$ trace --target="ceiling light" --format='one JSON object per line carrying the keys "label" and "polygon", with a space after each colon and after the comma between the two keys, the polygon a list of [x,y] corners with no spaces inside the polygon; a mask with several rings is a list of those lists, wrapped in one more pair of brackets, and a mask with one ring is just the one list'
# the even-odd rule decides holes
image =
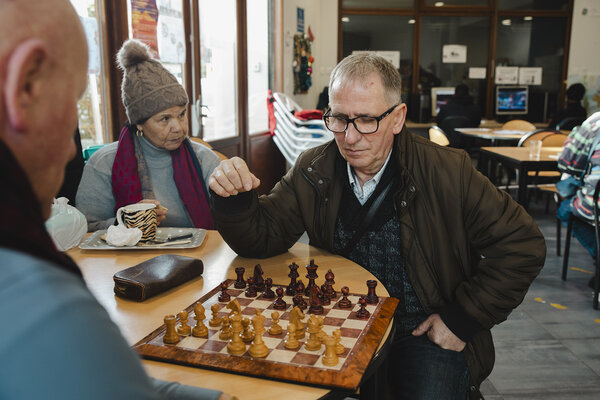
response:
{"label": "ceiling light", "polygon": [[415,22],[415,19],[410,19],[408,22],[408,24],[415,24],[416,20]]}
{"label": "ceiling light", "polygon": [[444,2],[440,2],[442,1],[438,2],[435,2],[434,5],[436,7],[440,7],[444,6]]}
{"label": "ceiling light", "polygon": [[346,23],[350,21],[350,18],[346,16],[344,17],[342,17],[341,20],[342,22]]}
{"label": "ceiling light", "polygon": [[526,16],[522,19],[524,19],[524,21],[530,21],[534,18],[531,16]]}
{"label": "ceiling light", "polygon": [[512,23],[513,22],[509,19],[505,19],[501,21],[502,25],[506,26],[510,26]]}

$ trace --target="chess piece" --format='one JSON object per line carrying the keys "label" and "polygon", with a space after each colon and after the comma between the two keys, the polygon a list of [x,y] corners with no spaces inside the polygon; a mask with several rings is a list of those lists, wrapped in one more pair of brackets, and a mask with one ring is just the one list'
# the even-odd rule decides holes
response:
{"label": "chess piece", "polygon": [[218,301],[221,302],[228,302],[230,301],[230,297],[229,293],[227,293],[228,284],[227,281],[225,281],[220,284],[221,291],[220,295],[218,297]]}
{"label": "chess piece", "polygon": [[205,309],[201,303],[197,303],[194,308],[194,312],[195,314],[194,318],[196,321],[196,326],[192,330],[192,335],[195,337],[207,337],[208,333],[208,328],[204,325],[203,321],[205,317]]}
{"label": "chess piece", "polygon": [[306,350],[311,351],[316,351],[320,349],[322,344],[319,338],[319,334],[321,330],[320,325],[319,318],[323,319],[315,315],[311,315],[308,320],[307,325],[307,330],[309,334],[309,337],[305,345]]}
{"label": "chess piece", "polygon": [[322,359],[323,365],[328,366],[333,366],[338,365],[339,359],[336,353],[336,338],[333,336],[324,334],[323,338],[323,342],[325,345],[325,353]]}
{"label": "chess piece", "polygon": [[337,304],[339,308],[344,309],[352,308],[352,304],[350,300],[348,299],[349,289],[347,286],[345,286],[341,288],[341,293],[342,297],[338,302]]}
{"label": "chess piece", "polygon": [[168,315],[164,318],[164,322],[166,326],[166,331],[163,337],[163,342],[167,344],[175,344],[179,342],[180,338],[175,329],[176,317],[173,315]]}
{"label": "chess piece", "polygon": [[268,347],[264,343],[262,335],[265,331],[264,324],[265,316],[261,314],[261,310],[256,308],[256,315],[252,319],[252,323],[254,330],[255,336],[251,346],[249,348],[249,353],[252,357],[259,358],[266,357],[268,354]]}
{"label": "chess piece", "polygon": [[366,285],[367,283],[368,291],[367,295],[365,299],[366,299],[367,304],[376,304],[379,302],[379,298],[376,294],[375,289],[377,285],[377,281],[375,280],[367,280]]}
{"label": "chess piece", "polygon": [[305,288],[304,284],[302,280],[298,280],[296,284],[296,293],[299,294],[303,295],[305,292]]}
{"label": "chess piece", "polygon": [[250,321],[247,317],[242,318],[242,323],[243,331],[241,336],[243,341],[246,343],[251,343],[254,338],[254,333],[249,329]]}
{"label": "chess piece", "polygon": [[336,298],[337,294],[333,287],[333,284],[335,284],[334,278],[334,274],[331,269],[329,269],[325,276],[326,281],[325,283],[326,287],[325,292],[328,298],[332,300]]}
{"label": "chess piece", "polygon": [[266,299],[270,300],[275,298],[276,297],[275,292],[271,289],[273,283],[271,278],[266,278],[265,281],[265,289],[262,295],[263,298]]}
{"label": "chess piece", "polygon": [[235,314],[241,314],[241,307],[236,297],[234,300],[230,301],[227,306],[227,308],[231,310],[230,313],[230,317]]}
{"label": "chess piece", "polygon": [[228,340],[232,338],[232,333],[231,328],[230,319],[228,315],[227,315],[222,318],[222,326],[221,330],[219,334],[219,339],[224,340]]}
{"label": "chess piece", "polygon": [[263,277],[263,272],[262,268],[260,264],[257,264],[254,268],[254,276],[253,274],[254,280],[255,290],[258,292],[263,292],[265,288],[265,285]]}
{"label": "chess piece", "polygon": [[289,324],[293,324],[295,326],[296,338],[300,339],[305,337],[305,327],[302,321],[305,317],[305,315],[299,307],[294,307],[289,315]]}
{"label": "chess piece", "polygon": [[306,266],[307,272],[306,276],[309,280],[304,292],[306,296],[310,296],[311,291],[312,287],[316,287],[315,280],[318,276],[316,272],[318,265],[314,264],[314,259],[311,259],[309,264],[307,265]]}
{"label": "chess piece", "polygon": [[281,334],[283,330],[281,326],[279,324],[279,312],[275,311],[271,313],[272,322],[271,326],[268,331],[271,335],[277,335]]}
{"label": "chess piece", "polygon": [[367,300],[366,302],[365,296],[361,296],[359,300],[359,304],[360,308],[356,313],[356,317],[360,319],[368,319],[370,315],[370,313],[366,308]]}
{"label": "chess piece", "polygon": [[297,271],[299,267],[295,262],[291,262],[293,263],[289,265],[290,272],[287,276],[291,278],[290,283],[286,289],[286,295],[293,296],[297,293],[297,285],[296,278],[300,277]]}
{"label": "chess piece", "polygon": [[298,307],[302,310],[304,310],[307,308],[307,304],[303,297],[303,296],[300,292],[293,297],[293,305]]}
{"label": "chess piece", "polygon": [[284,310],[287,308],[287,304],[283,299],[283,289],[279,286],[276,290],[277,298],[273,304],[273,307],[277,310]]}
{"label": "chess piece", "polygon": [[324,313],[323,307],[321,303],[321,291],[317,285],[313,285],[311,288],[311,292],[309,298],[310,306],[307,313],[313,314],[320,315]]}
{"label": "chess piece", "polygon": [[245,292],[245,296],[248,297],[252,298],[257,296],[257,291],[255,285],[255,281],[254,277],[249,277],[247,281],[248,286]]}
{"label": "chess piece", "polygon": [[228,353],[234,355],[240,355],[244,354],[246,350],[246,346],[242,339],[240,334],[242,333],[243,329],[241,321],[243,320],[240,314],[234,314],[231,319],[232,325],[232,337],[230,342],[228,343],[227,348]]}
{"label": "chess piece", "polygon": [[340,355],[344,353],[345,349],[343,345],[341,343],[341,330],[339,329],[337,329],[333,331],[333,335],[336,339],[336,354]]}
{"label": "chess piece", "polygon": [[294,324],[290,323],[287,327],[288,335],[285,341],[284,342],[285,347],[288,349],[295,349],[299,347],[299,343],[296,337],[296,327]]}
{"label": "chess piece", "polygon": [[323,306],[327,306],[331,304],[331,300],[326,293],[326,284],[323,284],[321,287],[321,298],[320,296],[321,303]]}
{"label": "chess piece", "polygon": [[245,273],[245,268],[243,267],[236,267],[235,269],[236,277],[237,275],[236,280],[234,284],[234,287],[238,289],[243,289],[246,287],[246,283],[243,277],[244,271]]}
{"label": "chess piece", "polygon": [[220,308],[219,304],[213,304],[211,307],[212,317],[210,321],[209,319],[209,326],[214,327],[220,326],[222,323],[222,318],[218,316],[218,311],[219,313]]}
{"label": "chess piece", "polygon": [[179,335],[185,336],[189,336],[191,333],[191,327],[187,324],[188,318],[188,312],[184,310],[185,311],[181,311],[178,315],[180,321],[180,325],[179,326],[178,325],[176,330]]}

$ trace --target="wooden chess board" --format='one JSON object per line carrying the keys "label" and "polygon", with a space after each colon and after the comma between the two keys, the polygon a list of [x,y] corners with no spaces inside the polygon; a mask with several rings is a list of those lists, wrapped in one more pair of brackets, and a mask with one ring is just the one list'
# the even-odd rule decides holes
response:
{"label": "wooden chess board", "polygon": [[[288,306],[286,310],[280,312],[279,324],[283,329],[283,333],[275,336],[267,332],[271,322],[271,312],[276,311],[273,307],[273,300],[265,300],[261,294],[253,298],[246,297],[243,289],[234,289],[234,280],[227,280],[229,286],[227,290],[231,297],[239,302],[243,316],[250,318],[255,315],[255,309],[260,309],[266,318],[264,326],[266,330],[262,337],[270,352],[265,358],[253,358],[246,352],[240,356],[229,355],[226,348],[228,341],[219,339],[219,327],[210,327],[208,321],[212,316],[210,310],[213,304],[221,305],[220,317],[228,315],[230,310],[226,308],[228,303],[219,302],[220,287],[215,288],[197,301],[185,309],[189,314],[188,325],[195,326],[193,308],[200,301],[206,309],[205,325],[209,328],[208,338],[199,338],[191,336],[180,336],[180,342],[173,345],[163,343],[163,337],[167,328],[164,324],[133,346],[144,358],[154,360],[203,368],[207,368],[267,378],[325,387],[356,390],[393,316],[398,300],[393,298],[379,296],[379,304],[366,306],[371,316],[367,319],[360,319],[356,317],[359,295],[351,294],[347,297],[353,304],[352,309],[341,309],[337,305],[340,295],[324,308],[323,319],[323,331],[328,334],[339,328],[342,332],[341,343],[345,348],[344,354],[339,355],[339,363],[334,366],[325,366],[322,362],[325,346],[316,351],[307,351],[304,346],[308,336],[299,340],[300,348],[288,350],[284,345],[289,314],[293,307],[291,295],[282,297]],[[306,308],[304,324],[310,315]]]}

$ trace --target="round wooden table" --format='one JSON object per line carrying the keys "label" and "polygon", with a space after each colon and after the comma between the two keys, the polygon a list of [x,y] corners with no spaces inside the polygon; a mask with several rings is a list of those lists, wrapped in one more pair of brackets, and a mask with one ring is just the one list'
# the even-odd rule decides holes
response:
{"label": "round wooden table", "polygon": [[[287,266],[293,261],[300,265],[301,277],[304,281],[305,266],[312,259],[320,266],[319,273],[321,280],[328,269],[334,270],[337,291],[342,286],[348,286],[352,293],[367,294],[366,280],[377,279],[364,268],[340,256],[334,255],[302,243],[297,243],[286,253],[266,259],[250,259],[237,256],[223,240],[218,232],[209,230],[200,248],[172,250],[165,248],[158,250],[82,250],[76,247],[67,252],[78,264],[89,288],[113,319],[130,345],[133,345],[162,324],[165,315],[177,313],[228,278],[236,279],[235,267],[244,266],[248,272],[259,262],[266,277],[271,277],[276,284],[289,284]],[[288,398],[295,399],[317,399],[327,394],[328,389],[300,385],[166,363],[143,360],[143,364],[149,375],[160,379],[179,382],[184,384],[220,390],[243,399]],[[205,269],[202,276],[164,293],[140,303],[121,299],[114,295],[114,273],[156,256],[169,253],[202,259]],[[389,296],[382,284],[378,281],[377,294]],[[391,323],[382,342],[386,340],[392,325]]]}

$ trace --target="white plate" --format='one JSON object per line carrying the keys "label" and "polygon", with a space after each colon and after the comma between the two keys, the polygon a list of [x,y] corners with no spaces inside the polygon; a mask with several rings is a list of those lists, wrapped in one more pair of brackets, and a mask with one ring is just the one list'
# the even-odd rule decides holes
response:
{"label": "white plate", "polygon": [[174,245],[155,243],[157,244],[148,244],[132,246],[111,246],[100,237],[106,234],[106,230],[100,230],[95,232],[83,241],[78,247],[85,250],[110,250],[129,249],[134,250],[157,249],[185,249],[197,247],[201,245],[206,235],[206,229],[189,228],[163,227],[165,228],[158,228],[156,235],[157,239],[165,238],[169,236],[181,236],[189,233],[193,233],[190,243],[180,244],[172,244]]}

